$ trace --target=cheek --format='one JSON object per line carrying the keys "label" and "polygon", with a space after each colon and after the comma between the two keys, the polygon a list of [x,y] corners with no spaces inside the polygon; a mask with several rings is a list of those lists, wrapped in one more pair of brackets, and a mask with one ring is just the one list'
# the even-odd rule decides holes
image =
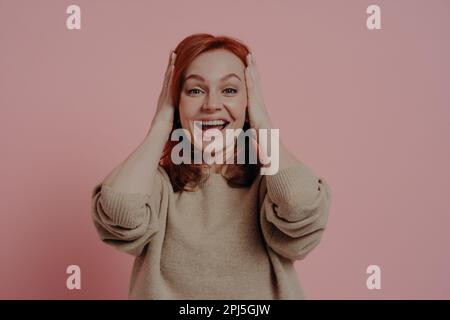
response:
{"label": "cheek", "polygon": [[246,111],[247,105],[247,99],[246,95],[241,95],[237,96],[229,103],[230,109],[232,113],[234,118],[238,121],[245,118]]}
{"label": "cheek", "polygon": [[188,121],[194,117],[198,109],[197,104],[193,101],[189,99],[186,99],[180,98],[179,109],[180,119],[182,124],[184,124]]}

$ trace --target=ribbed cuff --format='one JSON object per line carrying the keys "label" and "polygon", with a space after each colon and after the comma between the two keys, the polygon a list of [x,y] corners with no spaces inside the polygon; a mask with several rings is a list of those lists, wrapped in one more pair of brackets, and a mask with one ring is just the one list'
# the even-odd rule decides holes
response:
{"label": "ribbed cuff", "polygon": [[266,175],[268,192],[269,196],[273,202],[280,205],[283,204],[295,203],[296,204],[307,205],[313,202],[317,197],[321,180],[306,164],[301,163],[301,164],[283,169],[278,172],[274,175]]}
{"label": "ribbed cuff", "polygon": [[147,196],[139,193],[131,193],[119,192],[106,185],[102,185],[101,195],[99,200],[103,209],[113,222],[113,223],[123,227],[132,228],[138,226],[142,218],[143,213],[142,208],[146,205]]}

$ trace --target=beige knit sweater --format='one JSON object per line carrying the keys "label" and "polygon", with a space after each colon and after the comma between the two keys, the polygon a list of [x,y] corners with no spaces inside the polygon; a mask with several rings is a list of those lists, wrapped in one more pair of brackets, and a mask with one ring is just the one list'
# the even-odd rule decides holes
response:
{"label": "beige knit sweater", "polygon": [[249,188],[230,188],[221,174],[211,174],[205,185],[194,192],[174,193],[168,175],[162,167],[158,167],[153,194],[122,193],[102,184],[96,185],[92,193],[92,217],[100,237],[104,242],[136,257],[133,267],[129,293],[129,299],[304,299],[303,291],[292,263],[304,258],[319,242],[326,226],[331,199],[330,187],[323,178],[319,178],[306,164],[302,164],[284,169],[271,176],[259,176]]}

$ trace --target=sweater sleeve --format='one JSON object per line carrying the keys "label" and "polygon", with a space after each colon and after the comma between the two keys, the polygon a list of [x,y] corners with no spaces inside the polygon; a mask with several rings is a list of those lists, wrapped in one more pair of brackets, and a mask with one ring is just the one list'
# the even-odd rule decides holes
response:
{"label": "sweater sleeve", "polygon": [[106,185],[100,183],[95,186],[92,192],[92,208],[91,212],[93,221],[97,231],[102,241],[109,245],[113,246],[120,251],[128,253],[135,256],[139,256],[142,252],[145,246],[159,230],[159,219],[164,186],[162,168],[158,167],[157,173],[154,178],[154,186],[152,190],[152,194],[132,193],[119,192]]}
{"label": "sweater sleeve", "polygon": [[263,176],[262,181],[262,203],[260,209],[260,220],[262,232],[267,245],[278,254],[293,261],[305,258],[320,241],[326,226],[331,202],[331,189],[325,180],[317,176],[307,165],[301,163],[293,167],[286,168],[273,175]]}

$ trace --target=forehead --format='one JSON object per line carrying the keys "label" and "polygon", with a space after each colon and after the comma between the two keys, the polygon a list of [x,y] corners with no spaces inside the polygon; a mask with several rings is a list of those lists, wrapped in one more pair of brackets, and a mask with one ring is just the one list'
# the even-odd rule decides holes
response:
{"label": "forehead", "polygon": [[245,66],[238,56],[227,50],[223,49],[216,49],[214,50],[208,51],[201,54],[195,58],[186,70],[185,76],[188,76],[192,74],[197,74],[206,79],[214,80],[230,73],[243,74]]}

